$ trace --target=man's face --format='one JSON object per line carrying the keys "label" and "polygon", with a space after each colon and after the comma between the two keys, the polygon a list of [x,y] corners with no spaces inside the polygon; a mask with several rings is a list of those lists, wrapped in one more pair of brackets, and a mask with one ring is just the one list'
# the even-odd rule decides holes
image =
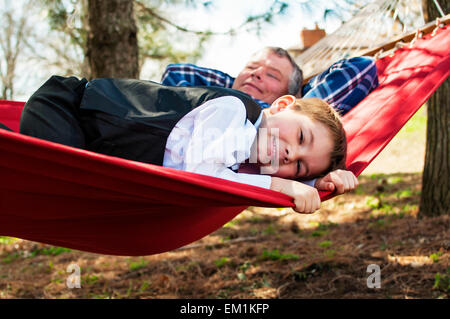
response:
{"label": "man's face", "polygon": [[264,50],[255,54],[236,78],[232,87],[234,89],[239,90],[248,94],[254,98],[265,102],[271,104],[279,97],[288,93],[288,89],[289,79],[293,71],[293,68],[288,59],[277,55],[268,50]]}

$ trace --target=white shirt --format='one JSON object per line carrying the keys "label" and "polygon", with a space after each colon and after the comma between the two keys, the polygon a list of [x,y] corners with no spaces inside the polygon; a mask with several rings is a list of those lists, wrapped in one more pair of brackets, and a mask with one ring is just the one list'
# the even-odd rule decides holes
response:
{"label": "white shirt", "polygon": [[175,125],[168,138],[164,155],[163,166],[216,177],[269,189],[271,184],[271,176],[267,175],[237,173],[228,167],[237,169],[241,163],[250,158],[251,154],[251,147],[256,137],[258,127],[261,121],[262,113],[254,126],[246,117],[246,108],[241,100],[232,96],[225,96],[210,100],[188,113]]}

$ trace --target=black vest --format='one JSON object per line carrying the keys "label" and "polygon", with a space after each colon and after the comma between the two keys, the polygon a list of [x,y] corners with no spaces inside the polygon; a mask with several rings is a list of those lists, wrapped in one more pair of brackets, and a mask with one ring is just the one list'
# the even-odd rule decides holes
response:
{"label": "black vest", "polygon": [[244,103],[247,113],[247,120],[254,124],[260,116],[261,108],[250,96],[237,90],[215,87],[169,87],[149,81],[121,79],[95,79],[89,83],[84,92],[80,105],[81,124],[85,133],[86,149],[96,152],[152,164],[162,165],[167,139],[170,133],[178,121],[185,115],[208,100],[223,96],[234,96],[238,98]]}

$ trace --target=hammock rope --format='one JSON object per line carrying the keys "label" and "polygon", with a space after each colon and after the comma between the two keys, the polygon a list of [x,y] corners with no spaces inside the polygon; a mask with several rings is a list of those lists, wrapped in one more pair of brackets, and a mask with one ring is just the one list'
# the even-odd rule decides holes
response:
{"label": "hammock rope", "polygon": [[[122,159],[73,148],[0,129],[0,226],[0,234],[65,247],[103,254],[133,256],[154,254],[172,250],[193,242],[211,233],[232,219],[248,206],[283,207],[293,207],[292,199],[281,193],[207,176]],[[416,40],[412,48],[408,46],[396,50],[394,54],[378,60],[379,87],[342,118],[348,138],[347,167],[358,176],[370,163],[447,77],[450,72],[450,27],[446,25],[436,31],[435,35],[428,34]],[[15,131],[19,128],[20,113],[24,103],[0,100],[0,121]],[[331,198],[333,194],[321,192],[322,201]]]}
{"label": "hammock rope", "polygon": [[306,50],[295,59],[301,67],[303,71],[305,81],[308,81],[312,76],[321,72],[327,68],[334,62],[346,58],[363,55],[363,52],[377,47],[381,45],[388,39],[392,39],[405,33],[413,31],[421,27],[425,23],[423,17],[421,0],[377,0],[366,5],[356,14],[334,32],[328,35]]}

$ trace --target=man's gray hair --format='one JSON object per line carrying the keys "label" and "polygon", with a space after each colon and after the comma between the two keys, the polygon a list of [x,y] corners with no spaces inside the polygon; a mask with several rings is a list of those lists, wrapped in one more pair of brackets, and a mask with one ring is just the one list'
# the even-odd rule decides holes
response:
{"label": "man's gray hair", "polygon": [[282,48],[278,47],[267,47],[263,49],[268,50],[282,58],[287,58],[293,67],[293,71],[289,79],[288,90],[288,94],[295,95],[293,96],[301,97],[302,93],[303,72],[288,52],[288,51]]}

